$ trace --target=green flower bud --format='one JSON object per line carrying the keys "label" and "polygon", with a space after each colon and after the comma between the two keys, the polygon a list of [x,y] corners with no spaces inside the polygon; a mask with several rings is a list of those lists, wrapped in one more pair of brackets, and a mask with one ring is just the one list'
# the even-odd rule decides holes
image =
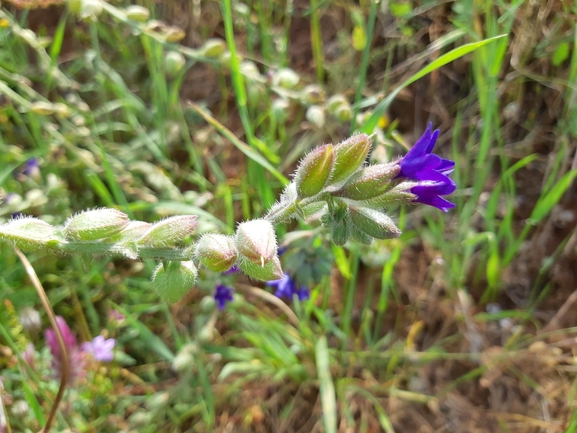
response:
{"label": "green flower bud", "polygon": [[172,362],[172,369],[179,373],[183,373],[192,370],[195,362],[194,355],[192,352],[183,348],[176,356]]}
{"label": "green flower bud", "polygon": [[178,27],[174,26],[170,26],[165,29],[164,33],[165,41],[171,43],[175,43],[180,41],[184,38],[186,34],[184,30]]}
{"label": "green flower bud", "polygon": [[350,108],[350,104],[348,100],[344,95],[340,94],[337,94],[332,96],[328,99],[326,103],[326,107],[328,112],[333,115],[335,114],[337,109],[342,106],[349,106]]}
{"label": "green flower bud", "polygon": [[206,234],[201,237],[196,246],[195,253],[198,260],[211,271],[216,272],[223,272],[229,269],[237,261],[237,252],[234,241],[232,237],[219,234]]}
{"label": "green flower bud", "polygon": [[183,68],[186,62],[184,56],[180,53],[176,51],[171,51],[166,53],[164,61],[165,61],[165,68],[168,75],[172,77],[178,74]]}
{"label": "green flower bud", "polygon": [[191,235],[198,225],[197,216],[193,215],[180,215],[167,218],[152,225],[148,232],[138,241],[138,246],[157,248],[170,247],[181,243],[187,236]]}
{"label": "green flower bud", "polygon": [[128,225],[119,233],[111,238],[111,241],[135,241],[143,237],[150,229],[153,225],[146,222],[140,221],[130,221]]}
{"label": "green flower bud", "polygon": [[200,330],[198,334],[198,339],[200,343],[207,344],[213,341],[215,332],[214,327],[211,323],[209,323]]}
{"label": "green flower bud", "polygon": [[315,149],[308,154],[301,162],[295,173],[295,182],[299,197],[304,198],[313,196],[320,192],[327,182],[331,174],[334,165],[335,155],[333,144],[326,144]]}
{"label": "green flower bud", "polygon": [[313,125],[317,128],[322,128],[325,123],[325,114],[323,108],[317,105],[311,105],[306,112],[306,119]]}
{"label": "green flower bud", "polygon": [[201,299],[201,300],[199,304],[200,310],[205,314],[211,314],[216,308],[216,304],[215,300],[213,296],[206,296]]}
{"label": "green flower bud", "polygon": [[168,392],[158,392],[147,398],[146,403],[147,408],[153,411],[157,411],[166,407],[169,402],[170,396]]}
{"label": "green flower bud", "polygon": [[348,105],[342,105],[336,108],[334,112],[334,115],[339,121],[344,122],[350,121],[352,118],[353,112],[351,106],[347,104]]}
{"label": "green flower bud", "polygon": [[351,177],[342,188],[335,192],[334,195],[354,200],[367,200],[382,194],[397,185],[392,181],[399,172],[400,168],[398,164],[377,164],[366,167],[355,173]]}
{"label": "green flower bud", "polygon": [[400,237],[401,232],[390,217],[382,212],[373,209],[361,207],[357,208],[351,207],[349,209],[349,215],[351,220],[355,226],[370,236],[379,239],[388,239]]}
{"label": "green flower bud", "polygon": [[153,285],[156,291],[163,300],[169,303],[173,303],[179,301],[194,286],[197,275],[197,270],[192,261],[178,262],[172,261],[167,264],[160,264],[156,269],[153,276]]}
{"label": "green flower bud", "polygon": [[73,15],[77,15],[80,13],[82,6],[82,0],[67,0],[67,5],[71,13],[75,14]]}
{"label": "green flower bud", "polygon": [[293,70],[289,68],[281,68],[274,73],[272,80],[273,85],[277,85],[286,89],[291,89],[295,87],[299,83],[300,79],[299,75]]}
{"label": "green flower bud", "polygon": [[138,5],[131,5],[126,8],[125,12],[127,17],[132,20],[139,22],[144,22],[148,20],[150,16],[150,10],[145,7]]}
{"label": "green flower bud", "polygon": [[213,58],[217,58],[221,56],[225,51],[227,46],[225,40],[218,38],[213,38],[206,40],[202,48],[202,51],[206,57]]}
{"label": "green flower bud", "polygon": [[47,242],[56,239],[56,229],[49,224],[37,218],[24,217],[10,220],[8,223],[0,225],[0,237],[11,241],[21,249],[33,251],[45,247]]}
{"label": "green flower bud", "polygon": [[363,164],[371,148],[371,138],[365,134],[359,134],[351,137],[335,146],[335,166],[333,170],[331,181],[333,183],[337,183],[345,180],[359,168]]}
{"label": "green flower bud", "polygon": [[262,266],[276,257],[277,249],[276,233],[273,226],[270,221],[263,219],[256,219],[239,224],[236,233],[235,240],[236,248],[239,254],[244,258],[258,266]]}
{"label": "green flower bud", "polygon": [[305,87],[302,91],[302,98],[303,103],[308,104],[318,104],[324,102],[326,98],[326,94],[323,88],[316,84],[312,84]]}
{"label": "green flower bud", "polygon": [[256,80],[260,79],[260,73],[255,63],[249,60],[246,60],[241,62],[239,68],[242,74],[243,75],[249,80]]}
{"label": "green flower bud", "polygon": [[49,103],[50,102],[39,101],[35,101],[30,104],[30,111],[41,115],[49,115],[53,114],[55,110],[53,104]]}
{"label": "green flower bud", "polygon": [[83,212],[68,219],[65,224],[62,232],[66,238],[78,241],[91,241],[103,239],[117,234],[127,227],[130,221],[127,215],[119,210],[107,208],[102,208]]}
{"label": "green flower bud", "polygon": [[275,256],[264,265],[256,264],[248,260],[243,260],[238,263],[239,268],[247,275],[255,280],[266,281],[280,279],[283,275],[281,264],[278,256]]}
{"label": "green flower bud", "polygon": [[363,201],[363,205],[373,208],[379,209],[388,208],[393,208],[402,205],[412,203],[417,199],[416,195],[411,193],[410,190],[415,184],[415,182],[402,182],[390,190],[379,196]]}
{"label": "green flower bud", "polygon": [[84,20],[85,19],[93,21],[96,21],[101,14],[103,10],[103,6],[102,5],[101,0],[82,0],[82,3],[80,13],[80,18]]}
{"label": "green flower bud", "polygon": [[56,114],[61,118],[66,118],[70,117],[72,113],[68,105],[59,102],[54,104],[53,103],[53,108]]}

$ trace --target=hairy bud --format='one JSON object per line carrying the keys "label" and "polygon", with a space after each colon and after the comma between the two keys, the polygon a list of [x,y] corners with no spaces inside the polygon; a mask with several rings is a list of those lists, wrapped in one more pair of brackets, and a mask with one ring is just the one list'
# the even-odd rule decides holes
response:
{"label": "hairy bud", "polygon": [[302,101],[306,104],[318,104],[324,102],[326,97],[326,94],[323,88],[316,84],[312,84],[306,86],[302,91]]}
{"label": "hairy bud", "polygon": [[25,217],[10,220],[9,222],[0,226],[0,237],[11,241],[17,246],[22,249],[29,250],[36,250],[45,246],[48,241],[55,239],[56,229],[49,224],[39,219]]}
{"label": "hairy bud", "polygon": [[273,258],[263,265],[253,263],[252,261],[246,260],[241,260],[238,265],[239,267],[245,274],[254,279],[262,281],[267,281],[279,279],[283,276],[283,273],[280,261],[277,255],[273,257]]}
{"label": "hairy bud", "polygon": [[291,89],[295,87],[299,83],[300,79],[299,75],[293,70],[289,68],[282,68],[275,72],[272,80],[273,84],[287,89]]}
{"label": "hairy bud", "polygon": [[119,233],[111,238],[112,241],[120,241],[118,242],[127,241],[135,241],[141,238],[149,231],[152,226],[152,224],[141,221],[130,221],[130,223]]}
{"label": "hairy bud", "polygon": [[335,164],[332,175],[331,182],[336,183],[344,181],[358,169],[364,162],[371,148],[371,138],[365,134],[358,134],[342,142],[335,146]]}
{"label": "hairy bud", "polygon": [[273,259],[276,255],[277,251],[277,247],[276,234],[273,226],[270,221],[263,219],[258,219],[241,223],[237,228],[235,240],[236,248],[240,255],[256,265],[261,266]]}
{"label": "hairy bud", "polygon": [[206,57],[215,58],[219,57],[225,52],[226,48],[226,43],[223,39],[217,38],[211,38],[206,40],[202,48],[203,53]]}
{"label": "hairy bud", "polygon": [[127,17],[132,20],[139,22],[145,22],[150,16],[150,10],[145,7],[138,5],[131,5],[126,8],[125,12]]}
{"label": "hairy bud", "polygon": [[195,255],[201,263],[213,272],[223,272],[229,269],[237,261],[237,252],[234,241],[234,238],[219,234],[206,234],[200,238],[196,246]]}
{"label": "hairy bud", "polygon": [[400,237],[401,232],[389,216],[379,211],[373,209],[361,207],[357,208],[351,207],[349,209],[349,216],[354,225],[368,235],[374,238],[381,239],[388,239]]}
{"label": "hairy bud", "polygon": [[406,204],[412,203],[417,199],[416,195],[410,192],[410,190],[415,184],[415,182],[406,181],[400,183],[393,188],[387,191],[383,194],[362,202],[368,207],[381,209],[386,208],[391,208]]}
{"label": "hairy bud", "polygon": [[399,173],[400,169],[397,164],[378,164],[366,167],[355,173],[351,177],[342,188],[334,193],[334,195],[354,200],[367,200],[382,194],[395,186],[395,182],[391,182],[395,176]]}
{"label": "hairy bud", "polygon": [[52,104],[48,102],[40,101],[35,101],[37,102],[32,102],[30,105],[30,111],[35,112],[33,113],[44,115],[48,115],[53,114],[55,110],[53,104]]}
{"label": "hairy bud", "polygon": [[192,261],[180,262],[172,261],[165,264],[160,264],[156,269],[153,276],[153,284],[155,289],[161,298],[167,302],[172,303],[179,301],[194,285],[197,275],[197,270]]}
{"label": "hairy bud", "polygon": [[317,128],[322,128],[325,124],[325,113],[323,108],[317,105],[311,105],[307,110],[305,115],[307,120],[313,125]]}
{"label": "hairy bud", "polygon": [[138,246],[157,248],[170,247],[181,243],[187,236],[191,235],[198,225],[197,216],[193,215],[179,215],[164,219],[154,224],[144,236],[138,240]]}
{"label": "hairy bud", "polygon": [[332,144],[326,144],[311,151],[300,163],[295,174],[295,182],[299,197],[304,198],[310,197],[315,195],[321,191],[329,179],[333,168],[335,157],[334,152],[334,148]]}
{"label": "hairy bud", "polygon": [[117,234],[123,230],[129,224],[130,220],[126,214],[116,209],[105,208],[87,211],[76,215],[68,219],[65,224],[63,229],[63,233],[66,238],[78,241],[92,241],[106,238]]}
{"label": "hairy bud", "polygon": [[180,53],[176,51],[169,51],[165,56],[164,63],[165,61],[165,69],[169,76],[173,77],[179,73],[183,68],[186,62],[184,56]]}

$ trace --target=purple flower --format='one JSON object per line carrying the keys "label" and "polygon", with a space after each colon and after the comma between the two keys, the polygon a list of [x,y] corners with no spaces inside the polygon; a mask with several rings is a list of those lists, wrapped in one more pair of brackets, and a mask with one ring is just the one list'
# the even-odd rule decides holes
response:
{"label": "purple flower", "polygon": [[232,274],[237,273],[239,272],[239,268],[235,265],[232,266],[232,267],[227,270],[228,271],[223,272],[223,275],[228,275]]}
{"label": "purple flower", "polygon": [[309,298],[309,291],[307,287],[303,286],[297,289],[296,284],[290,277],[287,273],[284,273],[281,279],[269,281],[265,285],[276,288],[275,295],[280,298],[285,298],[292,299],[293,295],[297,295],[298,299],[302,301]]}
{"label": "purple flower", "polygon": [[26,176],[33,177],[37,176],[39,173],[39,162],[38,158],[32,158],[28,160],[27,160],[22,170],[22,174]]}
{"label": "purple flower", "polygon": [[[57,325],[61,333],[68,354],[69,368],[69,381],[72,382],[76,379],[82,377],[85,371],[85,356],[78,346],[76,338],[64,320],[61,316],[56,316]],[[45,332],[46,343],[50,350],[52,357],[51,366],[56,373],[61,377],[63,362],[63,354],[58,343],[56,332],[52,329],[47,329]]]}
{"label": "purple flower", "polygon": [[4,196],[3,200],[4,204],[8,204],[11,199],[17,194],[13,193],[8,193]]}
{"label": "purple flower", "polygon": [[225,307],[227,303],[233,300],[233,293],[234,289],[223,285],[218,284],[214,294],[214,298],[217,304],[218,308],[222,311]]}
{"label": "purple flower", "polygon": [[113,360],[114,357],[112,349],[116,346],[116,340],[112,338],[108,339],[101,335],[95,337],[92,341],[83,343],[82,345],[82,349],[84,352],[92,354],[93,358],[97,361],[109,362]]}
{"label": "purple flower", "polygon": [[426,131],[407,154],[399,161],[400,171],[397,177],[403,177],[418,182],[409,191],[417,197],[413,201],[433,206],[445,212],[456,206],[440,196],[451,194],[456,189],[456,185],[447,175],[453,171],[456,162],[431,154],[435,145],[440,132],[439,130],[432,131],[432,125],[430,122]]}

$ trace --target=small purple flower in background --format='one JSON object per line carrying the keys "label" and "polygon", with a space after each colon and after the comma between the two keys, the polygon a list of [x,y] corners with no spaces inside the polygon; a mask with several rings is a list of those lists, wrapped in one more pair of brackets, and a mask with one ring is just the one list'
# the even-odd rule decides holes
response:
{"label": "small purple flower in background", "polygon": [[[82,377],[85,371],[85,356],[78,346],[76,338],[64,320],[61,316],[57,316],[56,321],[62,335],[68,354],[70,370],[69,371],[69,381],[72,382],[76,379]],[[49,348],[52,355],[51,367],[58,375],[62,375],[62,369],[63,355],[60,349],[56,333],[53,329],[47,329],[45,332],[46,343]]]}
{"label": "small purple flower in background", "polygon": [[90,353],[96,361],[108,362],[112,361],[114,357],[112,349],[116,346],[116,340],[112,338],[108,339],[101,335],[99,335],[90,342],[86,342],[82,344],[82,350],[87,353]]}
{"label": "small purple flower in background", "polygon": [[232,274],[237,273],[239,272],[239,268],[235,265],[232,266],[232,267],[227,270],[228,271],[223,272],[223,275],[228,275]]}
{"label": "small purple flower in background", "polygon": [[433,206],[445,212],[456,205],[439,196],[451,194],[456,189],[456,185],[447,175],[453,171],[456,162],[431,154],[435,145],[440,132],[439,130],[432,131],[432,125],[430,122],[426,131],[411,149],[398,163],[401,169],[397,177],[404,177],[410,180],[417,181],[417,184],[410,189],[411,193],[418,197],[413,201]]}
{"label": "small purple flower in background", "polygon": [[220,284],[217,286],[214,294],[214,298],[217,304],[218,308],[222,311],[225,307],[227,303],[233,301],[233,293],[234,289]]}
{"label": "small purple flower in background", "polygon": [[118,311],[113,309],[108,312],[108,320],[117,324],[123,323],[126,318],[125,315]]}
{"label": "small purple flower in background", "polygon": [[17,195],[14,193],[7,193],[4,197],[3,199],[3,203],[6,204],[8,204],[11,199]]}
{"label": "small purple flower in background", "polygon": [[310,291],[308,287],[302,286],[293,293],[296,294],[300,302],[301,301],[308,300],[310,297]]}
{"label": "small purple flower in background", "polygon": [[35,353],[34,346],[32,343],[28,343],[26,346],[25,350],[21,354],[23,360],[34,370],[35,368]]}
{"label": "small purple flower in background", "polygon": [[284,273],[282,278],[277,280],[268,281],[265,285],[276,288],[275,295],[280,298],[285,298],[292,299],[293,295],[297,295],[298,299],[301,301],[305,300],[309,298],[309,292],[308,288],[303,286],[297,289],[295,282],[290,277],[287,273]]}
{"label": "small purple flower in background", "polygon": [[36,177],[40,174],[39,167],[39,159],[37,158],[32,158],[28,160],[27,160],[21,172],[24,176],[32,177]]}

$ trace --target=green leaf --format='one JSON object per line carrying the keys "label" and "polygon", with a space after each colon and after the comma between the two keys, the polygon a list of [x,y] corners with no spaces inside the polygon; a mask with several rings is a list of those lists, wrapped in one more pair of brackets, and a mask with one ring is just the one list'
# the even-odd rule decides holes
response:
{"label": "green leaf", "polygon": [[325,428],[325,433],[337,433],[337,417],[335,388],[333,382],[330,372],[330,358],[327,340],[325,336],[321,336],[316,345],[316,358],[317,372],[320,384],[320,392],[322,409]]}
{"label": "green leaf", "polygon": [[577,175],[577,168],[565,174],[546,194],[541,196],[534,208],[529,219],[530,224],[536,225],[544,218],[559,201],[565,192],[571,185],[574,179]]}
{"label": "green leaf", "polygon": [[339,270],[343,277],[347,279],[351,279],[352,275],[348,259],[345,252],[344,248],[336,245],[332,244],[332,250],[334,257],[336,263]]}
{"label": "green leaf", "polygon": [[401,91],[409,85],[433,71],[490,43],[507,36],[506,33],[495,37],[486,39],[479,42],[470,43],[454,49],[438,58],[409,78],[393,91],[375,107],[371,116],[361,127],[360,131],[371,134],[377,125],[380,118],[385,112],[396,97]]}
{"label": "green leaf", "polygon": [[141,322],[137,319],[134,318],[130,312],[119,305],[111,302],[112,306],[125,316],[127,322],[132,326],[137,329],[141,337],[150,349],[171,363],[174,360],[175,356],[169,347],[165,345],[165,343]]}
{"label": "green leaf", "polygon": [[46,422],[44,415],[43,410],[41,406],[29,385],[27,381],[23,379],[22,384],[26,398],[28,404],[32,410],[36,419],[40,426],[45,426]]}
{"label": "green leaf", "polygon": [[364,26],[355,26],[352,33],[352,45],[355,50],[359,51],[363,50],[367,42],[367,36],[366,31]]}
{"label": "green leaf", "polygon": [[569,44],[566,42],[561,42],[557,47],[553,53],[552,62],[554,66],[558,66],[562,63],[568,58],[569,54]]}

